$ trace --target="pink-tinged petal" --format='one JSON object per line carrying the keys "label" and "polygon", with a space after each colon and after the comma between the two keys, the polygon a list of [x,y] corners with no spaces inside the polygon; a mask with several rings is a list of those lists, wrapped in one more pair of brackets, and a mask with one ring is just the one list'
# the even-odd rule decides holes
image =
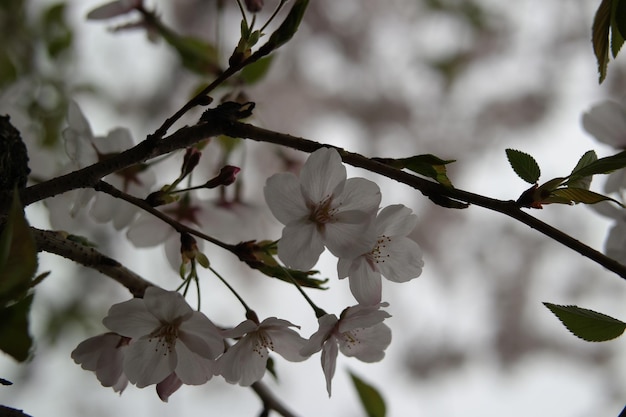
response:
{"label": "pink-tinged petal", "polygon": [[180,388],[184,383],[179,379],[175,373],[171,373],[167,378],[160,382],[156,386],[156,391],[159,397],[162,401],[167,403],[170,396]]}
{"label": "pink-tinged petal", "polygon": [[248,386],[259,380],[263,377],[268,357],[267,349],[257,347],[258,336],[253,333],[242,338],[234,345],[229,348],[218,360],[218,371],[228,383],[237,383],[243,386]]}
{"label": "pink-tinged petal", "polygon": [[297,332],[291,329],[285,327],[281,329],[269,329],[265,330],[265,334],[271,339],[271,346],[272,350],[279,354],[288,361],[295,362],[299,362],[305,360],[308,356],[302,356],[300,352],[306,344],[306,340],[301,337]]}
{"label": "pink-tinged petal", "polygon": [[325,343],[322,351],[321,358],[321,362],[326,381],[326,387],[330,398],[332,386],[331,388],[332,379],[334,376],[336,368],[336,361],[338,354],[338,347],[336,339],[333,337]]}
{"label": "pink-tinged petal", "polygon": [[364,212],[374,217],[379,207],[381,199],[381,194],[378,185],[372,181],[357,177],[348,179],[339,201],[341,204],[340,211],[347,211],[356,210]]}
{"label": "pink-tinged petal", "polygon": [[315,225],[311,223],[288,224],[283,230],[282,236],[278,244],[278,256],[287,267],[300,270],[309,270],[315,266],[321,254],[324,250],[324,246]]}
{"label": "pink-tinged petal", "polygon": [[340,189],[347,176],[345,167],[338,152],[334,149],[330,148],[320,148],[309,156],[302,169],[300,175],[300,182],[302,185],[302,192],[309,201],[316,203],[321,202],[331,196],[336,190],[339,185]]}
{"label": "pink-tinged petal", "polygon": [[116,346],[120,343],[121,337],[117,335],[110,334],[111,341],[117,343],[116,345],[102,350],[102,353],[98,361],[98,366],[96,372],[96,376],[103,386],[108,387],[114,387],[120,380],[123,376],[123,364],[124,352],[127,347],[125,346]]}
{"label": "pink-tinged petal", "polygon": [[318,319],[319,327],[318,331],[313,334],[303,348],[301,349],[300,354],[307,357],[321,350],[325,341],[328,340],[332,333],[334,328],[338,321],[338,318],[333,314],[326,314]]}
{"label": "pink-tinged petal", "polygon": [[369,305],[375,305],[381,302],[382,294],[382,289],[381,276],[379,272],[372,269],[365,258],[366,257],[359,257],[353,264],[349,276],[349,284],[351,292],[355,298],[360,304]]}
{"label": "pink-tinged petal", "polygon": [[599,141],[619,149],[626,148],[626,109],[619,103],[612,101],[604,101],[594,106],[582,116],[582,124],[584,129]]}
{"label": "pink-tinged petal", "polygon": [[379,309],[382,307],[387,307],[389,304],[385,302],[375,305],[369,306],[360,304],[355,306],[349,307],[342,313],[340,323],[338,327],[338,332],[343,333],[355,330],[355,329],[372,327],[381,323],[387,318],[391,317],[391,315],[385,311]]}
{"label": "pink-tinged petal", "polygon": [[176,349],[177,361],[175,371],[176,374],[184,384],[191,385],[200,385],[205,383],[213,376],[212,369],[209,373],[202,362],[204,359],[189,350],[185,344],[181,343],[176,343]]}
{"label": "pink-tinged petal", "polygon": [[339,340],[341,352],[346,356],[351,357],[355,357],[361,361],[370,363],[382,360],[385,355],[384,351],[389,345],[391,341],[391,330],[385,324],[379,324],[372,327],[356,329],[350,332],[350,336],[341,338]]}
{"label": "pink-tinged petal", "polygon": [[291,173],[276,174],[269,178],[264,188],[264,194],[266,202],[272,213],[277,220],[283,224],[286,225],[294,221],[307,218],[310,214],[300,189],[300,184],[297,178]]}
{"label": "pink-tinged petal", "polygon": [[384,235],[389,237],[394,236],[406,236],[411,233],[416,226],[418,221],[417,216],[413,214],[411,210],[403,205],[392,205],[384,208],[378,215],[375,221],[376,227],[376,232],[378,236]]}
{"label": "pink-tinged petal", "polygon": [[181,294],[174,291],[167,291],[157,287],[150,287],[146,289],[143,299],[147,310],[162,323],[172,323],[177,321],[181,318],[186,318],[192,315],[194,310],[189,306]]}
{"label": "pink-tinged petal", "polygon": [[127,238],[137,247],[149,247],[156,246],[163,243],[167,238],[176,233],[170,226],[150,215],[143,215],[138,218],[129,228],[127,232]]}
{"label": "pink-tinged petal", "polygon": [[148,311],[142,299],[132,299],[125,302],[113,305],[109,310],[108,314],[103,320],[103,324],[109,329],[121,335],[134,339],[141,337],[152,332],[160,326],[160,322]]}
{"label": "pink-tinged petal", "polygon": [[177,362],[176,351],[170,351],[171,347],[158,338],[150,338],[146,336],[131,343],[126,350],[123,365],[124,371],[130,382],[140,388],[161,382],[175,370]]}
{"label": "pink-tinged petal", "polygon": [[374,246],[375,241],[374,236],[367,224],[350,224],[336,222],[338,223],[326,223],[322,237],[323,244],[327,247],[332,254],[339,258],[346,258],[351,259],[369,252]]}
{"label": "pink-tinged petal", "polygon": [[421,275],[424,264],[422,256],[422,251],[418,244],[409,238],[403,237],[394,237],[386,244],[384,248],[379,246],[381,259],[377,265],[382,275],[390,281],[399,282],[406,282]]}
{"label": "pink-tinged petal", "polygon": [[[87,339],[80,343],[71,353],[71,358],[85,370],[93,371],[97,370],[99,358],[101,353],[101,349],[113,348],[118,344],[110,338],[104,338],[103,335],[98,335]],[[112,333],[107,333],[111,335],[116,335]]]}
{"label": "pink-tinged petal", "polygon": [[224,351],[224,342],[218,330],[210,320],[203,314],[199,312],[194,312],[192,316],[181,324],[179,331],[179,340],[186,345],[189,350],[202,357],[208,359],[214,359]]}

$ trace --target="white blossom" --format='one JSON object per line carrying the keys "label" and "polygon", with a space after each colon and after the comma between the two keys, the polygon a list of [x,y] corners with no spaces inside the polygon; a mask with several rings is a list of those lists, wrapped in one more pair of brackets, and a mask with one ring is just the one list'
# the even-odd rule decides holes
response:
{"label": "white blossom", "polygon": [[124,352],[128,345],[130,339],[110,332],[89,338],[79,344],[71,354],[72,359],[84,369],[95,372],[96,376],[102,385],[106,387],[111,387],[117,392],[122,392],[126,387],[128,383],[128,379],[123,372],[123,364]]}
{"label": "white blossom", "polygon": [[124,371],[130,382],[140,387],[160,383],[173,373],[186,385],[199,385],[204,383],[214,375],[213,360],[224,351],[223,340],[214,324],[202,313],[192,310],[181,295],[176,292],[166,291],[156,287],[149,287],[146,291],[143,299],[137,298],[112,306],[103,321],[106,327],[119,334],[131,338],[131,342],[125,353],[123,365]]}
{"label": "white blossom", "polygon": [[362,304],[372,305],[380,303],[382,290],[381,275],[394,282],[406,282],[421,275],[423,264],[421,247],[415,242],[406,236],[413,231],[417,223],[417,216],[411,213],[410,209],[402,205],[391,205],[383,209],[374,220],[373,227],[376,232],[377,240],[369,251],[355,258],[339,258],[337,267],[340,280],[348,276],[351,291],[358,302]]}
{"label": "white blossom", "polygon": [[269,351],[273,351],[279,354],[289,361],[298,362],[307,358],[299,353],[307,341],[301,337],[290,327],[299,327],[285,320],[270,317],[258,324],[251,320],[246,320],[230,331],[224,331],[223,336],[231,338],[241,338],[218,359],[218,373],[222,375],[227,382],[244,386],[249,386],[263,377],[269,355]]}
{"label": "white blossom", "polygon": [[318,319],[319,325],[318,331],[311,336],[308,342],[300,353],[306,357],[321,350],[321,362],[326,381],[326,385],[329,396],[331,395],[331,383],[335,372],[337,356],[339,351],[346,356],[356,358],[364,362],[377,362],[383,359],[385,352],[391,341],[391,330],[383,323],[384,319],[391,317],[388,313],[380,309],[380,307],[387,307],[389,303],[382,303],[372,306],[358,305],[346,308],[342,313],[339,319],[333,314],[326,314]]}
{"label": "white blossom", "polygon": [[373,237],[368,231],[379,205],[381,197],[379,188],[376,184],[363,178],[346,179],[346,170],[337,151],[331,148],[321,148],[310,155],[302,169],[299,178],[291,173],[276,174],[268,179],[264,191],[266,201],[273,214],[285,227],[278,245],[278,257],[289,267],[304,270],[312,269],[326,246],[335,256],[348,258],[355,257],[371,249]]}

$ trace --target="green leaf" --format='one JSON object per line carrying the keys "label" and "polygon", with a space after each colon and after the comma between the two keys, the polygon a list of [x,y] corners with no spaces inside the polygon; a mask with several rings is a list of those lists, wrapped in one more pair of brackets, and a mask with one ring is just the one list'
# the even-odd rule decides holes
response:
{"label": "green leaf", "polygon": [[598,159],[587,165],[573,171],[570,177],[585,177],[597,174],[607,174],[619,169],[626,167],[626,151],[623,151],[615,155]]}
{"label": "green leaf", "polygon": [[613,58],[616,58],[624,42],[624,36],[626,33],[626,1],[622,0],[618,0],[612,2],[611,23],[611,51]]}
{"label": "green leaf", "polygon": [[4,306],[10,301],[23,298],[30,286],[31,281],[37,271],[37,251],[34,239],[28,223],[25,219],[18,192],[14,189],[14,196],[4,229],[0,235],[0,307]]}
{"label": "green leaf", "polygon": [[32,339],[29,333],[29,328],[28,317],[33,298],[32,294],[7,307],[0,308],[0,349],[11,356],[18,361],[22,362],[28,359],[32,343]]}
{"label": "green leaf", "polygon": [[591,150],[585,153],[580,159],[570,175],[566,183],[568,187],[578,188],[589,189],[592,180],[592,176],[581,177],[581,176],[575,174],[575,172],[589,165],[594,162],[598,159],[595,151]]}
{"label": "green leaf", "polygon": [[364,407],[368,417],[385,417],[386,413],[386,406],[384,400],[379,392],[371,385],[365,382],[353,373],[349,372],[350,375],[355,388]]}
{"label": "green leaf", "polygon": [[544,302],[543,304],[564,324],[566,328],[576,336],[586,341],[597,342],[610,340],[618,337],[623,333],[626,328],[626,323],[607,315],[573,305],[563,306]]}
{"label": "green leaf", "polygon": [[592,41],[594,53],[598,64],[599,80],[600,84],[605,80],[609,58],[608,52],[609,48],[608,41],[611,24],[612,0],[603,0],[596,12],[592,27]]}
{"label": "green leaf", "polygon": [[48,53],[52,58],[56,58],[63,52],[67,50],[72,46],[73,36],[71,29],[67,23],[66,18],[66,4],[62,3],[58,3],[50,6],[42,15],[41,25],[43,32],[42,37],[45,41]]}
{"label": "green leaf", "polygon": [[262,58],[255,62],[244,67],[240,75],[242,80],[247,84],[253,84],[263,79],[268,72],[271,64],[273,60],[273,55],[266,57]]}
{"label": "green leaf", "polygon": [[[586,189],[569,187],[567,188],[560,188],[553,191],[545,203],[553,202],[570,204],[573,203],[595,204],[604,201],[611,201],[623,207],[624,207],[620,202],[607,196],[593,192]],[[551,197],[556,197],[560,201],[551,201]],[[567,202],[562,201],[561,199],[567,200]]]}
{"label": "green leaf", "polygon": [[518,176],[525,181],[531,184],[533,184],[537,182],[540,176],[540,169],[534,158],[528,154],[514,149],[506,149],[506,154],[510,164],[513,169]]}
{"label": "green leaf", "polygon": [[418,155],[406,158],[393,159],[391,158],[371,158],[375,161],[389,165],[397,169],[408,169],[416,173],[433,179],[441,184],[450,187],[454,187],[447,176],[447,173],[445,165],[455,162],[455,160],[444,160],[432,154],[425,154],[423,155]]}
{"label": "green leaf", "polygon": [[278,48],[290,40],[296,32],[299,26],[309,2],[309,0],[296,0],[285,19],[277,29],[271,35],[265,47],[274,50]]}

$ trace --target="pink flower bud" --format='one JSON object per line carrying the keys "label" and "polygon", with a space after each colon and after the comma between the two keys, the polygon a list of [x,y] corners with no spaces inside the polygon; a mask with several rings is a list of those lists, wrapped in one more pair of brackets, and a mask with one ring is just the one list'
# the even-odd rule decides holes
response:
{"label": "pink flower bud", "polygon": [[245,3],[248,10],[249,11],[253,13],[260,12],[264,5],[264,0],[245,0]]}

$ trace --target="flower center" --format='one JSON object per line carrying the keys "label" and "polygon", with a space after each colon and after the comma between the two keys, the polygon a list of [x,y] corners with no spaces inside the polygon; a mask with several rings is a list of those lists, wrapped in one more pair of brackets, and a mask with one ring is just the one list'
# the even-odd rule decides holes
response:
{"label": "flower center", "polygon": [[360,339],[358,337],[358,333],[363,329],[359,328],[358,328],[353,330],[346,332],[341,335],[345,347],[350,350],[354,348],[357,345],[361,343]]}
{"label": "flower center", "polygon": [[327,223],[333,222],[335,214],[337,210],[331,207],[332,201],[332,196],[329,196],[316,205],[311,204],[311,213],[309,217],[309,220],[316,224],[318,228],[322,228]]}
{"label": "flower center", "polygon": [[386,262],[384,261],[391,256],[386,252],[387,245],[391,242],[391,238],[383,235],[377,239],[376,246],[369,253],[365,255],[368,264],[373,270],[378,271],[378,267],[377,264]]}
{"label": "flower center", "polygon": [[164,357],[173,352],[178,337],[179,329],[179,323],[163,323],[161,327],[158,328],[149,335],[148,341],[151,342],[156,338],[156,342],[155,351],[158,352],[162,350]]}
{"label": "flower center", "polygon": [[270,336],[263,332],[257,332],[256,339],[254,344],[253,351],[257,354],[262,358],[268,357],[268,349],[274,351],[274,346]]}

